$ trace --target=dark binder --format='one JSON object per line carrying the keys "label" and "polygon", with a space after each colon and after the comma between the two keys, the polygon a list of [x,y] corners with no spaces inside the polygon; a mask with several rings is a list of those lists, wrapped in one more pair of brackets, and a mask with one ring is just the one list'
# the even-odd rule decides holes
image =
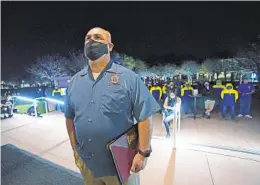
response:
{"label": "dark binder", "polygon": [[124,133],[111,141],[107,146],[110,154],[111,154],[113,161],[117,171],[118,177],[120,181],[122,184],[126,182],[130,175],[130,171],[132,164],[134,158],[137,152],[138,142],[138,129],[137,124],[128,129],[125,133]]}

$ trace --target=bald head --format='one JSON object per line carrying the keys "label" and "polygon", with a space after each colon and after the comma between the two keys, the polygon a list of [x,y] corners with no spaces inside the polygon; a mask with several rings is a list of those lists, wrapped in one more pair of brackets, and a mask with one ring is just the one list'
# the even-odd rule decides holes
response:
{"label": "bald head", "polygon": [[111,52],[113,48],[113,44],[111,41],[111,34],[106,30],[102,28],[96,27],[88,31],[88,32],[85,38],[85,47],[84,51],[87,58],[93,61],[93,60],[106,61],[106,62],[110,60],[110,52]]}
{"label": "bald head", "polygon": [[93,28],[90,30],[88,32],[85,39],[87,41],[89,39],[90,39],[102,42],[107,44],[112,42],[111,36],[110,32],[104,29],[99,27],[94,27],[96,28]]}

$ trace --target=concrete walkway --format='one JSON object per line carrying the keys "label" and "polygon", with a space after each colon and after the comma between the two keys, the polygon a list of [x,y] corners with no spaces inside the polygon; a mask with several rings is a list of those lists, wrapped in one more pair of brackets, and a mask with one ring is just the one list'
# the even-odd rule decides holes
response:
{"label": "concrete walkway", "polygon": [[[152,142],[154,151],[145,170],[141,172],[141,181],[142,185],[231,185],[260,185],[260,177],[259,173],[260,169],[260,115],[256,114],[255,118],[251,120],[240,119],[238,123],[234,123],[229,121],[220,121],[217,116],[210,120],[197,119],[196,121],[188,118],[182,120],[181,132],[177,136],[177,150],[172,150],[172,145],[171,140],[164,139],[164,129],[161,124],[161,116],[157,115],[153,117],[154,127],[154,136]],[[75,165],[71,148],[69,142],[63,116],[61,113],[50,113],[42,118],[37,119],[26,115],[16,115],[11,119],[3,120],[1,124],[1,145],[10,143],[70,169],[79,171]]]}

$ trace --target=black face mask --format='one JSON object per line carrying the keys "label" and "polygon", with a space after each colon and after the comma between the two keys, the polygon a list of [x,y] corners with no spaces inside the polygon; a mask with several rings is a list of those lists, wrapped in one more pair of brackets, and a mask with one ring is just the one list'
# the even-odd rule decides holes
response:
{"label": "black face mask", "polygon": [[103,55],[108,54],[108,49],[106,44],[102,43],[92,40],[90,40],[86,45],[85,43],[84,53],[86,57],[92,61],[94,61],[102,57]]}
{"label": "black face mask", "polygon": [[230,86],[228,86],[227,89],[230,90],[233,88]]}

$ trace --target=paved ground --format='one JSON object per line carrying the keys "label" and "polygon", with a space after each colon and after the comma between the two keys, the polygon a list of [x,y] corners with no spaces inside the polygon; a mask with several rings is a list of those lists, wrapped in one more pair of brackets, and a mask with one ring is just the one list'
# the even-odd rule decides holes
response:
{"label": "paved ground", "polygon": [[[141,181],[143,185],[216,185],[260,185],[260,178],[259,174],[260,168],[260,116],[258,107],[255,106],[254,119],[248,120],[241,118],[237,124],[229,121],[220,121],[217,114],[214,119],[208,120],[199,119],[195,120],[188,118],[182,120],[181,132],[177,136],[177,150],[172,150],[172,145],[171,140],[164,139],[164,129],[161,124],[161,118],[159,114],[153,117],[154,127],[154,136],[152,142],[154,151],[145,170],[141,174]],[[43,118],[37,119],[23,115],[17,115],[11,119],[3,120],[1,124],[1,145],[11,143],[19,147],[73,170],[78,171],[75,165],[65,127],[63,115],[59,113],[50,113]],[[260,105],[260,102],[255,102],[255,105]]]}

